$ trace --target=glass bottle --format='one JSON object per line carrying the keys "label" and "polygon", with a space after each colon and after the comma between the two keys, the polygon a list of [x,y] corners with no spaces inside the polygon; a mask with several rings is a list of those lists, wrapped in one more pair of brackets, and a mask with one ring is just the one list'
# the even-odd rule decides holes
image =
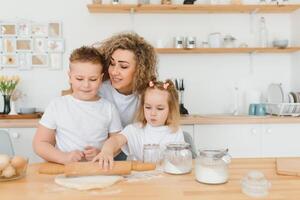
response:
{"label": "glass bottle", "polygon": [[261,17],[260,19],[259,34],[259,43],[260,47],[268,47],[268,33],[266,25],[266,22],[264,17]]}

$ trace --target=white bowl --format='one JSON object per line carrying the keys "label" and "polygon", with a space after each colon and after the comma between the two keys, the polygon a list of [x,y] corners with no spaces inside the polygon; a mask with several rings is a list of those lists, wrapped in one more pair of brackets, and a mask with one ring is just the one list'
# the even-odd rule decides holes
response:
{"label": "white bowl", "polygon": [[282,48],[286,48],[288,46],[288,42],[290,42],[286,39],[280,40],[279,39],[275,39],[273,42],[273,46],[275,47]]}
{"label": "white bowl", "polygon": [[36,112],[36,108],[32,107],[22,107],[21,106],[20,111],[19,113],[22,114],[31,114]]}

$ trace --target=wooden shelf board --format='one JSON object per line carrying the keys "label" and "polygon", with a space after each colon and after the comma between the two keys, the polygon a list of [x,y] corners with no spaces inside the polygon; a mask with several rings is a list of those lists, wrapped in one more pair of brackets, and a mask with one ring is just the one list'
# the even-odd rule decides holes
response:
{"label": "wooden shelf board", "polygon": [[295,52],[300,51],[300,47],[289,47],[284,49],[274,48],[200,48],[188,49],[182,48],[184,49],[172,48],[158,48],[157,47],[156,52],[162,54],[193,54],[193,53],[197,54],[201,53],[205,54],[209,54],[234,53],[291,53]]}
{"label": "wooden shelf board", "polygon": [[254,12],[261,13],[288,13],[293,12],[300,8],[300,4],[286,5],[149,5],[151,4],[145,5],[129,5],[121,4],[117,5],[95,4],[89,4],[87,5],[89,12],[94,13],[128,13],[132,12],[141,13],[250,13]]}

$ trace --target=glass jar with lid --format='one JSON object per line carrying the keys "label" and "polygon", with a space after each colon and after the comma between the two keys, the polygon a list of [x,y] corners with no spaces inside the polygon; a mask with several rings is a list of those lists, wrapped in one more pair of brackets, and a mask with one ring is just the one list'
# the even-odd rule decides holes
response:
{"label": "glass jar with lid", "polygon": [[164,172],[172,174],[185,174],[191,172],[192,168],[192,154],[190,149],[190,145],[187,143],[171,143],[173,144],[168,144],[165,150],[164,155],[164,161],[163,165],[164,169]]}
{"label": "glass jar with lid", "polygon": [[227,182],[229,177],[228,166],[231,160],[231,156],[228,153],[228,149],[222,149],[220,150],[200,150],[199,152],[199,156],[196,158],[195,169],[196,180],[202,183],[211,184],[221,184]]}

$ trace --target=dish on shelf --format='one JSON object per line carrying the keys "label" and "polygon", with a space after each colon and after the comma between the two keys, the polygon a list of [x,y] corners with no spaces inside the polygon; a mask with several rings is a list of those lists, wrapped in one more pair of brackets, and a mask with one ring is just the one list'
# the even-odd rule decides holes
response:
{"label": "dish on shelf", "polygon": [[283,103],[284,101],[284,94],[282,89],[281,84],[270,84],[268,88],[267,95],[267,102],[270,103]]}

